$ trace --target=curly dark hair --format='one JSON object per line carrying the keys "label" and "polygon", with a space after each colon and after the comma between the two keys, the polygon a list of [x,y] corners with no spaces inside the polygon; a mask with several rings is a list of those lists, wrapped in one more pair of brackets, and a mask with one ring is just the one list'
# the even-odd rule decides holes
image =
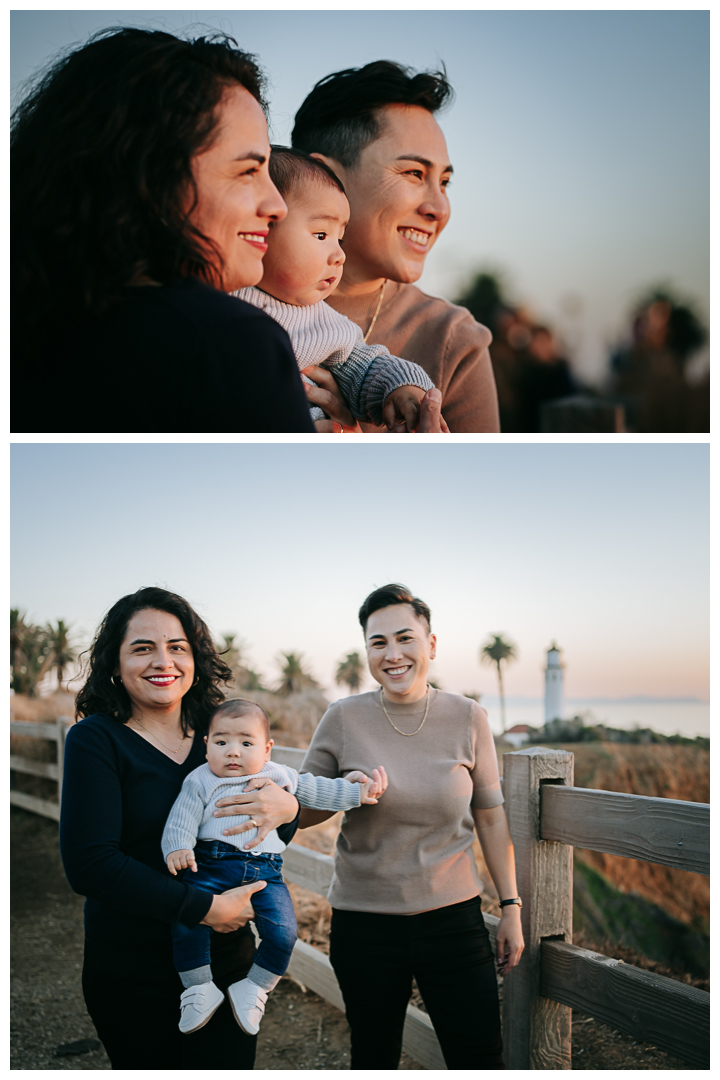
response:
{"label": "curly dark hair", "polygon": [[21,330],[43,338],[92,315],[103,315],[130,282],[143,275],[161,284],[179,276],[195,275],[207,281],[223,269],[219,251],[189,221],[197,194],[190,163],[194,155],[211,144],[217,124],[216,110],[227,88],[239,84],[249,91],[267,113],[263,76],[253,56],[240,50],[234,39],[218,33],[188,41],[162,31],[111,27],[93,36],[85,45],[55,60],[38,78],[12,115],[11,138],[13,319]]}
{"label": "curly dark hair", "polygon": [[231,670],[218,653],[208,627],[186,600],[178,595],[158,587],[147,587],[122,598],[107,612],[86,655],[87,680],[76,698],[76,720],[98,713],[126,723],[132,715],[132,703],[123,685],[114,683],[113,676],[117,669],[120,646],[125,637],[130,619],[138,612],[149,609],[163,611],[175,616],[180,622],[191,646],[195,664],[196,684],[182,698],[181,728],[186,735],[189,730],[205,731],[212,712],[226,699],[220,684],[232,681],[234,677]]}
{"label": "curly dark hair", "polygon": [[413,69],[388,60],[379,60],[358,68],[347,69],[330,74],[318,82],[298,110],[291,138],[292,146],[310,153],[321,153],[334,159],[347,168],[355,167],[362,151],[382,135],[382,118],[378,110],[390,104],[416,105],[434,113],[450,102],[454,93],[443,64],[441,70],[416,73]]}

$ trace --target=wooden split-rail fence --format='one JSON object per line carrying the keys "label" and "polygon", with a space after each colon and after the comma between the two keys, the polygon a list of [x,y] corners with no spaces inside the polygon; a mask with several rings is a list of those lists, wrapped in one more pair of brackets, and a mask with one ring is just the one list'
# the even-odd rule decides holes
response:
{"label": "wooden split-rail fence", "polygon": [[[571,1069],[571,1009],[576,1009],[642,1042],[648,1042],[703,1070],[709,1068],[709,993],[699,989],[572,945],[572,848],[576,846],[708,875],[709,871],[709,805],[573,787],[573,753],[533,746],[504,755],[504,802],[515,849],[525,948],[521,963],[504,978],[503,1001],[504,1060],[507,1069]],[[11,789],[11,804],[58,820],[65,736],[71,721],[63,717],[56,723],[11,722],[11,734],[53,741],[57,746],[56,762],[41,762],[11,754],[11,770],[58,781],[58,802]],[[288,971],[294,979],[343,1010],[342,996],[327,956],[299,939]],[[333,858],[294,843],[284,853],[285,879],[326,897],[331,882]],[[427,1014],[410,1004],[405,1025],[404,1050],[428,1070],[446,1067]],[[306,751],[276,745],[272,757],[279,762],[299,769]],[[484,916],[494,945],[498,918]]]}

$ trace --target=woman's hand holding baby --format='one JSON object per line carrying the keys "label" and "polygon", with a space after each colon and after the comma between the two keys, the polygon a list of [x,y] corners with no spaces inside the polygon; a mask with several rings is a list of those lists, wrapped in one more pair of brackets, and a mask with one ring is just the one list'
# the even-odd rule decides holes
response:
{"label": "woman's hand holding baby", "polygon": [[262,842],[271,830],[294,820],[298,811],[298,802],[296,798],[268,778],[251,779],[242,793],[217,801],[214,817],[247,815],[252,819],[240,825],[223,830],[223,836],[231,836],[257,828],[257,834],[253,841],[244,846],[244,850],[248,850]]}
{"label": "woman's hand holding baby", "polygon": [[361,804],[376,804],[389,785],[385,769],[381,766],[372,771],[372,781],[362,771],[353,771],[345,775],[345,779],[352,783],[359,783],[361,787]]}
{"label": "woman's hand holding baby", "polygon": [[239,929],[255,916],[251,901],[252,894],[266,887],[267,881],[258,881],[247,885],[239,886],[223,893],[213,895],[212,905],[200,924],[209,926],[216,932],[227,933]]}
{"label": "woman's hand holding baby", "polygon": [[193,851],[189,849],[179,849],[168,854],[166,861],[169,870],[175,877],[179,871],[189,868],[193,871],[197,873],[197,865]]}
{"label": "woman's hand holding baby", "polygon": [[339,389],[336,381],[329,371],[317,365],[303,369],[303,374],[318,384],[314,386],[305,383],[304,386],[309,402],[314,405],[321,407],[330,419],[315,421],[316,431],[323,433],[334,433],[336,423],[340,425],[344,433],[362,433],[362,429],[352,415]]}

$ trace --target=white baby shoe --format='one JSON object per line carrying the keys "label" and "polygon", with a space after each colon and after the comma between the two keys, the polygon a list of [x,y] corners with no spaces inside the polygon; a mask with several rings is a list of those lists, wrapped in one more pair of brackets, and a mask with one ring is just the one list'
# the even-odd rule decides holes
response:
{"label": "white baby shoe", "polygon": [[268,993],[248,978],[246,978],[229,986],[228,991],[229,1000],[236,1020],[243,1031],[250,1035],[257,1035],[265,1009]]}
{"label": "white baby shoe", "polygon": [[208,1022],[222,1003],[225,996],[212,981],[191,986],[184,991],[181,996],[181,1018],[179,1024],[179,1028],[182,1033],[189,1034],[199,1029]]}

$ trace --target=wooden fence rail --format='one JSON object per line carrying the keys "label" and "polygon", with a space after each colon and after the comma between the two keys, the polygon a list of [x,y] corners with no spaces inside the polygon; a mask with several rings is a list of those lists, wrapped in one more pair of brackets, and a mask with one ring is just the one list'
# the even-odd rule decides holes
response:
{"label": "wooden fence rail", "polygon": [[[642,1041],[647,1041],[698,1067],[709,1068],[709,993],[572,945],[572,846],[577,846],[666,865],[702,874],[709,873],[709,806],[700,804],[573,787],[573,754],[535,746],[504,755],[504,796],[515,849],[526,947],[521,964],[504,978],[503,1026],[506,1069],[570,1069],[572,1007]],[[11,734],[54,741],[57,762],[41,762],[11,754],[11,770],[58,781],[60,793],[65,735],[72,721],[62,718],[56,723],[11,722]],[[342,996],[327,956],[302,941],[298,941],[288,970],[292,977],[342,1010]],[[293,842],[284,853],[285,879],[327,897],[333,871],[333,858]],[[403,1047],[414,1060],[428,1069],[446,1068],[429,1017],[418,1008],[408,1006]],[[59,820],[59,803],[11,789],[11,804]],[[305,750],[275,746],[272,759],[299,769]],[[493,946],[499,919],[484,915]]]}
{"label": "wooden fence rail", "polygon": [[629,794],[554,785],[544,785],[541,789],[541,839],[660,864],[709,876],[709,805]]}

